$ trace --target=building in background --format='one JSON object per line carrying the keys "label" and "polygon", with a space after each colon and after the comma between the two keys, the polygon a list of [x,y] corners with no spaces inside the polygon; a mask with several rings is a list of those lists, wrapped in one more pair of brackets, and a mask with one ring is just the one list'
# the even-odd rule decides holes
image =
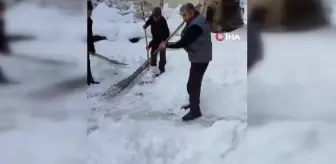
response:
{"label": "building in background", "polygon": [[201,2],[199,2],[200,8],[200,10],[206,17],[211,26],[212,31],[215,32],[229,32],[234,30],[244,25],[243,16],[243,12],[247,11],[243,10],[241,6],[242,2],[239,0],[204,0]]}
{"label": "building in background", "polygon": [[[331,0],[324,0],[326,1],[318,0],[250,0],[248,7],[249,7],[248,11],[251,19],[261,25],[265,30],[272,31],[284,31],[293,30],[298,31],[318,28],[319,27],[324,27],[330,23],[329,16],[331,13],[331,9],[327,6],[331,4]],[[330,4],[326,4],[323,2],[329,2]]]}

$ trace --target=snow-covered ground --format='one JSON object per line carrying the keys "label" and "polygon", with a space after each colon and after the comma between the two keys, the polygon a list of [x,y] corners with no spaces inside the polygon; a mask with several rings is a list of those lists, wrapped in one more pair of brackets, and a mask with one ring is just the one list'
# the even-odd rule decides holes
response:
{"label": "snow-covered ground", "polygon": [[263,35],[265,47],[265,58],[248,77],[248,128],[247,139],[244,143],[247,156],[246,160],[250,164],[314,164],[319,163],[330,164],[335,163],[334,157],[336,153],[336,135],[335,131],[336,127],[336,104],[335,100],[336,94],[336,65],[335,48],[336,38],[336,27],[332,26],[327,28],[309,32],[295,33],[283,33],[275,34],[267,33]]}
{"label": "snow-covered ground", "polygon": [[[0,163],[13,164],[20,164],[24,163],[29,164],[80,164],[85,162],[85,144],[87,124],[86,124],[88,109],[86,94],[86,45],[85,41],[86,33],[86,24],[85,13],[77,16],[68,16],[63,14],[63,12],[55,9],[43,9],[33,4],[26,4],[15,5],[8,9],[5,18],[7,21],[7,32],[10,34],[23,34],[36,36],[37,40],[18,42],[11,44],[14,55],[20,56],[29,56],[53,61],[49,62],[42,62],[31,58],[15,57],[8,57],[0,56],[0,65],[7,77],[17,84],[0,86]],[[78,80],[80,82],[74,82],[74,86],[60,85],[63,81],[74,81]]]}
{"label": "snow-covered ground", "polygon": [[[218,121],[211,125],[198,122],[184,124],[179,119],[186,113],[178,108],[187,101],[186,84],[189,66],[186,54],[183,50],[167,51],[167,72],[154,83],[142,86],[136,86],[116,99],[107,101],[94,97],[86,99],[85,77],[86,73],[85,64],[86,47],[85,43],[86,25],[85,13],[79,16],[68,16],[55,9],[42,9],[25,3],[9,10],[5,17],[8,21],[8,32],[12,34],[27,34],[36,36],[38,40],[14,43],[12,47],[15,54],[57,60],[53,64],[16,58],[0,57],[0,65],[8,77],[19,84],[0,87],[0,163],[17,164],[80,164],[84,163],[111,164],[183,164],[236,164],[240,163],[259,164],[296,164],[300,163],[311,164],[321,163],[326,164],[333,163],[336,143],[336,111],[334,98],[336,93],[335,56],[336,27],[306,33],[264,34],[266,53],[265,59],[249,76],[248,103],[249,129],[246,134],[246,107],[247,103],[246,92],[246,36],[244,28],[234,32],[242,37],[240,41],[213,42],[214,50],[214,59],[205,74],[201,99],[204,115],[226,117],[223,121]],[[111,41],[96,42],[97,53],[131,64],[128,68],[117,68],[92,57],[93,76],[102,83],[89,88],[88,93],[103,92],[123,78],[130,74],[146,60],[145,39],[133,44],[127,41],[128,37],[136,35],[143,36],[141,22],[133,23],[133,15],[128,15],[116,18],[112,11],[100,9],[101,13],[110,12],[110,15],[95,13],[94,19],[95,33],[106,34]],[[181,18],[171,9],[164,9],[171,30],[178,26]],[[56,85],[63,81],[83,80],[78,89]],[[85,134],[89,125],[90,135]],[[93,113],[88,113],[91,108]]]}
{"label": "snow-covered ground", "polygon": [[[102,100],[98,97],[91,97],[89,101],[93,110],[90,122],[91,133],[88,137],[89,143],[89,163],[129,164],[133,163],[146,164],[152,163],[159,164],[206,164],[231,163],[232,158],[231,153],[235,151],[243,137],[246,125],[246,29],[242,28],[234,33],[240,34],[241,40],[217,42],[213,35],[213,59],[204,77],[201,99],[201,107],[204,115],[222,117],[226,118],[213,124],[206,124],[199,121],[192,123],[183,123],[180,119],[186,112],[180,110],[180,106],[187,103],[188,98],[186,88],[189,70],[189,64],[185,50],[167,51],[167,60],[166,73],[160,76],[155,83],[141,86],[136,85],[118,98],[111,100]],[[114,11],[103,6],[98,6],[93,13],[94,27],[94,32],[106,35],[114,34],[113,41],[102,41],[95,43],[97,52],[114,59],[130,64],[128,68],[116,68],[103,61],[92,58],[92,66],[93,74],[97,80],[101,81],[101,84],[89,88],[89,94],[107,91],[109,87],[129,75],[139,67],[146,60],[145,43],[144,38],[137,43],[131,43],[126,39],[134,34],[143,35],[142,27],[143,22],[133,23],[131,15],[120,17],[116,20],[108,13]],[[165,9],[164,12],[172,32],[179,25],[181,19],[176,9]]]}

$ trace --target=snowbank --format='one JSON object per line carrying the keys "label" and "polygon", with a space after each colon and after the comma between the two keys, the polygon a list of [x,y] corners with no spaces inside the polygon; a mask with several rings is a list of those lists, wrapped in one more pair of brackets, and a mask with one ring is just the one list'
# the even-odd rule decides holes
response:
{"label": "snowbank", "polygon": [[134,16],[134,15],[131,11],[130,13],[125,15],[121,15],[121,13],[125,13],[125,11],[121,12],[118,9],[114,8],[110,8],[104,3],[99,3],[95,9],[93,11],[92,15],[92,19],[98,22],[105,22],[118,23],[122,23],[133,22]]}
{"label": "snowbank", "polygon": [[68,40],[82,40],[86,37],[87,33],[86,28],[86,20],[84,16],[68,16],[63,13],[55,8],[41,8],[33,4],[29,3],[21,3],[16,5],[15,5],[6,12],[5,17],[7,23],[6,25],[7,33],[12,34],[22,34],[30,36],[32,35],[38,38],[38,39],[49,40],[63,39],[65,38]]}
{"label": "snowbank", "polygon": [[57,122],[24,116],[14,118],[18,122],[14,130],[12,129],[6,131],[0,130],[0,155],[1,163],[14,164],[20,164],[24,163],[29,164],[76,164],[85,163],[86,157],[85,149],[86,135],[86,125],[84,120],[80,121],[71,121]]}
{"label": "snowbank", "polygon": [[287,121],[285,122],[277,122],[271,123],[265,126],[256,126],[258,127],[249,126],[246,142],[242,143],[246,146],[246,151],[245,162],[251,164],[300,164],[315,164],[319,163],[328,164],[333,164],[336,152],[335,145],[336,147],[336,141],[335,139],[336,135],[335,130],[336,124],[332,124],[317,122],[299,122]]}
{"label": "snowbank", "polygon": [[[164,16],[167,20],[168,25],[171,33],[176,30],[176,29],[183,21],[183,20],[179,13],[180,9],[182,5],[179,5],[175,8],[174,9],[168,8],[168,4],[166,3],[163,8],[163,12]],[[176,34],[180,35],[183,29],[183,26]]]}
{"label": "snowbank", "polygon": [[[100,128],[89,135],[89,159],[88,164],[92,164],[96,163],[103,164],[135,163],[142,164],[154,163],[159,164],[179,164],[183,163],[188,164],[210,164],[222,163],[230,152],[241,138],[242,131],[244,130],[244,126],[237,126],[236,122],[229,122],[223,121],[215,124],[209,128],[201,130],[197,125],[176,126],[172,126],[168,123],[158,121],[154,124],[150,122],[141,122],[124,119],[119,121],[115,121],[110,119],[107,119],[101,122]],[[188,131],[184,130],[187,126]]]}
{"label": "snowbank", "polygon": [[[21,3],[8,9],[5,16],[7,20],[7,29],[10,34],[23,34],[36,36],[37,40],[19,42],[10,44],[13,52],[18,57],[0,57],[0,65],[4,72],[12,81],[19,83],[15,85],[10,85],[0,86],[0,95],[1,99],[0,106],[0,163],[13,164],[80,164],[85,163],[86,157],[85,146],[86,140],[86,116],[89,109],[87,105],[86,92],[85,88],[80,88],[85,86],[85,78],[83,78],[82,83],[73,84],[78,88],[73,91],[71,87],[61,91],[53,85],[60,82],[75,78],[79,76],[86,77],[86,43],[84,40],[87,34],[86,27],[86,19],[85,15],[64,15],[63,12],[50,8],[42,8],[38,7],[33,4]],[[25,60],[28,59],[43,59],[49,61],[57,61],[56,64],[35,60]],[[29,58],[20,57],[20,55],[25,56]],[[60,96],[57,92],[63,92]],[[49,90],[53,91],[48,94]]]}
{"label": "snowbank", "polygon": [[[123,40],[128,40],[129,38],[140,37],[144,37],[145,35],[142,27],[144,23],[143,21],[135,21],[134,15],[132,13],[125,15],[121,15],[119,10],[114,8],[109,8],[105,3],[101,3],[94,9],[93,13],[92,18],[94,22],[93,25],[93,31],[95,35],[106,36],[110,41]],[[180,17],[179,12],[180,5],[174,9],[168,8],[168,4],[165,4],[163,10],[163,14],[167,21],[170,31],[172,32],[179,26],[182,21],[181,15]],[[150,27],[146,30],[148,37],[151,37]],[[134,10],[133,6],[128,10]],[[177,34],[181,33],[181,29]]]}
{"label": "snowbank", "polygon": [[265,50],[265,59],[249,74],[248,85],[248,118],[249,124],[247,138],[247,161],[251,164],[304,164],[311,164],[322,163],[329,164],[334,163],[335,149],[335,143],[336,113],[335,106],[336,88],[334,84],[336,83],[335,64],[336,59],[335,55],[336,50],[335,46],[335,39],[336,35],[334,26],[327,28],[308,32],[296,33],[285,33],[273,34],[269,33],[263,35]]}

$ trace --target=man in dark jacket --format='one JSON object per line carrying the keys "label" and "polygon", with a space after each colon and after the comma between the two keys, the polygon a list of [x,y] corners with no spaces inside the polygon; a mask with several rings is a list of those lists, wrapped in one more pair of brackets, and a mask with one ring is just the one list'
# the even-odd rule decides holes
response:
{"label": "man in dark jacket", "polygon": [[187,86],[187,90],[189,95],[189,104],[181,107],[184,109],[190,109],[189,113],[185,115],[182,119],[185,121],[193,120],[202,116],[200,109],[200,97],[201,87],[203,76],[207,68],[209,63],[212,59],[212,52],[211,31],[210,27],[207,23],[205,17],[199,13],[196,9],[193,4],[187,3],[181,7],[180,11],[182,16],[184,20],[187,24],[182,32],[181,38],[179,41],[172,43],[166,43],[164,42],[160,44],[160,49],[171,48],[177,49],[178,48],[184,48],[188,54],[188,57],[191,64]]}
{"label": "man in dark jacket", "polygon": [[4,18],[5,6],[4,2],[1,1],[0,4],[0,53],[3,54],[8,55],[10,52],[8,41],[5,33],[5,22]]}
{"label": "man in dark jacket", "polygon": [[155,76],[159,76],[161,74],[165,72],[166,58],[166,52],[164,49],[159,52],[160,53],[160,57],[159,66],[160,73],[156,73],[157,59],[157,54],[153,53],[158,49],[159,45],[162,41],[164,41],[169,37],[170,33],[167,23],[166,19],[162,16],[161,7],[157,7],[153,9],[152,14],[143,27],[145,29],[149,26],[151,26],[151,31],[153,39],[152,39],[149,44],[147,48],[146,46],[147,52],[150,48],[151,50],[151,58],[150,65],[153,67],[152,70]]}
{"label": "man in dark jacket", "polygon": [[88,9],[87,26],[88,33],[87,38],[87,52],[88,50],[87,57],[87,83],[88,85],[95,84],[99,84],[99,82],[94,81],[93,77],[92,76],[90,64],[90,52],[94,53],[96,52],[93,41],[93,33],[92,28],[93,22],[91,18],[93,7],[91,1],[88,1],[88,5],[87,3]]}

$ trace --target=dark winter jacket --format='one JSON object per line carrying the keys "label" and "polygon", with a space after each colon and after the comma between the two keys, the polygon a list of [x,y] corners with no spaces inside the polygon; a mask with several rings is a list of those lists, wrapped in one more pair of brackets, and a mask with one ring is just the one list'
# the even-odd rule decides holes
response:
{"label": "dark winter jacket", "polygon": [[170,33],[167,23],[166,19],[165,18],[161,16],[161,19],[159,21],[155,21],[153,18],[153,16],[151,16],[145,23],[145,27],[151,26],[151,31],[153,39],[152,40],[149,45],[151,45],[150,46],[154,44],[157,45],[164,41],[169,37]]}
{"label": "dark winter jacket", "polygon": [[90,52],[95,52],[93,53],[97,52],[95,50],[93,39],[93,32],[92,28],[93,22],[91,18],[89,17],[88,16],[87,25],[87,47],[88,45],[87,51]]}
{"label": "dark winter jacket", "polygon": [[182,32],[181,39],[178,41],[174,43],[169,43],[167,44],[167,48],[183,48],[187,51],[189,60],[192,63],[207,63],[211,61],[212,59],[212,50],[211,31],[210,27],[206,21],[205,17],[202,15],[198,15],[198,16],[194,18],[191,22],[188,23]]}

